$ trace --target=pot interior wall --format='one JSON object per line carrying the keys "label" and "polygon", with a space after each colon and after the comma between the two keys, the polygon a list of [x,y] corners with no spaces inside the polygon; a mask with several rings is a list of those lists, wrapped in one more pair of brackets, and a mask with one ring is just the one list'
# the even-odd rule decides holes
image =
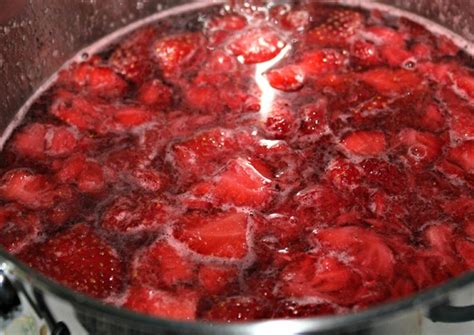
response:
{"label": "pot interior wall", "polygon": [[[182,0],[100,0],[79,0],[67,2],[60,0],[38,0],[32,1],[20,0],[16,1],[0,0],[0,47],[0,134],[11,121],[19,108],[30,95],[59,67],[79,50],[101,37],[131,22],[161,10],[190,1]],[[474,42],[474,0],[382,0],[381,2],[412,11],[442,24],[470,40]],[[366,1],[360,0],[360,4]]]}

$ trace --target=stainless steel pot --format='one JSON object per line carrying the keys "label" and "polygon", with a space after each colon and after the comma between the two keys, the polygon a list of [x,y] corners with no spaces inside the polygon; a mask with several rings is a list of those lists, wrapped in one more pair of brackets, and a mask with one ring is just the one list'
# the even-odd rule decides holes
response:
{"label": "stainless steel pot", "polygon": [[[432,321],[453,323],[474,320],[474,273],[467,274],[438,287],[418,294],[409,298],[349,315],[324,317],[300,320],[280,320],[228,325],[193,322],[178,322],[154,318],[108,306],[64,288],[23,265],[0,249],[0,311],[18,305],[18,297],[36,307],[36,313],[48,323],[54,334],[83,333],[102,334],[273,334],[420,334],[434,328]],[[90,43],[131,22],[157,12],[189,2],[181,0],[76,0],[67,2],[59,0],[0,0],[0,133],[15,119],[18,110],[25,101],[45,80],[67,60]],[[474,43],[474,0],[385,0],[379,1],[420,15],[441,24]],[[474,323],[466,323],[463,328],[442,328],[452,334],[474,334]],[[351,3],[373,3],[373,1],[356,0]],[[460,307],[451,307],[453,303],[465,304]]]}

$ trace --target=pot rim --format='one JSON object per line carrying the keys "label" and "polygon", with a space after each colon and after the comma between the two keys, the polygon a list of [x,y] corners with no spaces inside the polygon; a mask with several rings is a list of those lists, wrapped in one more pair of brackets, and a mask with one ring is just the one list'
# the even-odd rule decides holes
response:
{"label": "pot rim", "polygon": [[455,290],[474,284],[474,271],[468,272],[445,283],[402,299],[374,306],[359,312],[352,312],[347,314],[295,319],[273,319],[229,324],[221,323],[213,323],[202,321],[178,321],[141,314],[122,308],[106,304],[68,288],[52,280],[21,262],[4,250],[0,248],[0,259],[5,259],[7,266],[7,271],[23,280],[27,280],[34,286],[50,293],[71,303],[75,307],[102,313],[108,317],[115,319],[125,319],[140,328],[153,329],[165,329],[203,334],[258,334],[262,333],[277,334],[300,334],[312,331],[324,331],[348,328],[354,329],[365,325],[379,322],[413,308],[418,308],[424,312],[433,306],[442,302],[448,294]]}

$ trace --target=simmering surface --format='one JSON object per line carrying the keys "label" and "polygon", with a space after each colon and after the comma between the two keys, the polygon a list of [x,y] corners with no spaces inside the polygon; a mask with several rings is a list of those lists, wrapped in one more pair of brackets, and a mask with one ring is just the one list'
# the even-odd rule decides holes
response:
{"label": "simmering surface", "polygon": [[107,51],[61,72],[56,83],[33,107],[23,125],[13,135],[1,156],[0,205],[0,244],[34,268],[76,290],[111,303],[145,313],[171,318],[234,321],[344,313],[409,295],[474,268],[474,77],[466,56],[445,36],[437,36],[415,23],[383,13],[312,4],[231,10],[212,10],[166,21],[141,29]]}

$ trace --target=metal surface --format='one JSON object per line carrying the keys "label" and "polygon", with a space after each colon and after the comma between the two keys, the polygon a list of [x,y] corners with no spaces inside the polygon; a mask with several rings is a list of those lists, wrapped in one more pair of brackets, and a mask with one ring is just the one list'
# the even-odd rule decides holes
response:
{"label": "metal surface", "polygon": [[[44,297],[44,303],[56,321],[62,321],[61,315],[66,314],[94,334],[206,334],[273,334],[420,334],[432,308],[442,306],[461,297],[470,297],[474,289],[474,272],[457,278],[441,286],[406,299],[349,315],[325,317],[301,320],[271,321],[229,325],[177,322],[148,317],[105,305],[64,288],[22,265],[12,257],[0,250],[0,258],[5,258],[6,273],[12,282],[24,287],[24,291],[33,297],[35,289]],[[131,22],[167,8],[187,2],[172,0],[165,1],[147,0],[138,1],[120,0],[76,0],[67,2],[59,0],[40,0],[20,1],[0,0],[0,115],[0,133],[13,120],[17,111],[29,96],[59,67],[79,50],[107,34]],[[474,42],[474,0],[393,0],[380,1],[405,8],[443,24]],[[51,300],[58,301],[61,307],[53,307]]]}

